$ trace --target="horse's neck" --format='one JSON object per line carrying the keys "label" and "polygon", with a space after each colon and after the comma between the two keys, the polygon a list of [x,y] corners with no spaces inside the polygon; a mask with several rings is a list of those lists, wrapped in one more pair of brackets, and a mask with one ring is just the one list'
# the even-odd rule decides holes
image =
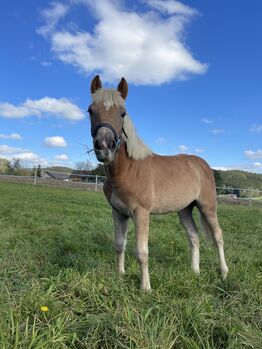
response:
{"label": "horse's neck", "polygon": [[131,164],[134,160],[130,159],[128,156],[125,143],[122,143],[114,159],[110,164],[106,166],[106,172],[108,179],[110,182],[114,182],[118,180],[119,178],[126,170]]}

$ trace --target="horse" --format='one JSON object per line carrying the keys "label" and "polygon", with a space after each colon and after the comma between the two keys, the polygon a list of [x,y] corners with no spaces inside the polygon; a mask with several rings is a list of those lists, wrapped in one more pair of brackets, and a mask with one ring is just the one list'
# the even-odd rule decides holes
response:
{"label": "horse", "polygon": [[91,91],[92,103],[88,108],[91,124],[91,132],[96,159],[104,164],[107,178],[103,188],[106,199],[111,206],[115,233],[115,248],[118,274],[125,274],[124,257],[129,218],[133,219],[136,233],[136,256],[140,266],[141,274],[140,289],[146,291],[151,289],[148,267],[148,247],[149,219],[151,214],[159,214],[171,212],[177,212],[180,220],[187,234],[191,251],[191,265],[194,272],[199,274],[199,233],[192,215],[193,208],[197,207],[200,213],[201,227],[212,238],[218,252],[221,273],[224,280],[227,276],[228,270],[224,254],[223,234],[218,222],[217,212],[216,188],[212,170],[204,159],[196,156],[181,154],[173,156],[163,156],[153,153],[138,136],[133,123],[126,110],[125,103],[128,92],[128,83],[123,77],[118,85],[117,89],[103,89],[100,77],[96,74],[91,83]]}

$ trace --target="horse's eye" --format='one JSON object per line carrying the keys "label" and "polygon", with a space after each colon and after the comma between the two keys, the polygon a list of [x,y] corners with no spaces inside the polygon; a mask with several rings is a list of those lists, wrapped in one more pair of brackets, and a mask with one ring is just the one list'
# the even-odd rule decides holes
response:
{"label": "horse's eye", "polygon": [[92,116],[93,115],[93,111],[89,106],[88,111],[89,115]]}
{"label": "horse's eye", "polygon": [[126,112],[122,112],[121,116],[123,119],[126,115]]}

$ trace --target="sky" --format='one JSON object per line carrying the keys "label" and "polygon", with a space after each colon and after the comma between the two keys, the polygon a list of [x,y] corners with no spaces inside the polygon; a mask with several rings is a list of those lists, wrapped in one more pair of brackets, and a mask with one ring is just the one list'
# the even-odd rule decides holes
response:
{"label": "sky", "polygon": [[96,161],[94,155],[87,154],[87,150],[92,148],[89,118],[86,111],[90,101],[90,82],[96,74],[100,75],[104,87],[116,87],[122,76],[126,78],[129,86],[126,108],[134,123],[139,135],[154,152],[164,155],[183,153],[193,154],[203,157],[215,169],[240,169],[262,173],[262,20],[262,0],[222,0],[218,1],[202,0],[140,0],[136,1],[126,0],[66,0],[62,1],[34,0],[2,0],[0,6],[0,40],[1,44],[0,67],[0,158],[20,158],[24,165],[30,167],[38,164],[42,166],[55,165],[74,167],[77,162],[90,161],[95,167]]}

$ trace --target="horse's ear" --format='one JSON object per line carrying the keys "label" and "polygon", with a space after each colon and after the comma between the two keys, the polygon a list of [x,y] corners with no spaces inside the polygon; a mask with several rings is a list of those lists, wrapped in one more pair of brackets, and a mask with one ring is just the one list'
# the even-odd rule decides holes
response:
{"label": "horse's ear", "polygon": [[102,88],[102,85],[99,75],[96,75],[93,79],[91,85],[91,93],[94,94],[97,90]]}
{"label": "horse's ear", "polygon": [[120,93],[123,99],[126,99],[128,92],[128,85],[126,80],[124,80],[126,79],[122,77],[122,78],[119,84],[117,89]]}

